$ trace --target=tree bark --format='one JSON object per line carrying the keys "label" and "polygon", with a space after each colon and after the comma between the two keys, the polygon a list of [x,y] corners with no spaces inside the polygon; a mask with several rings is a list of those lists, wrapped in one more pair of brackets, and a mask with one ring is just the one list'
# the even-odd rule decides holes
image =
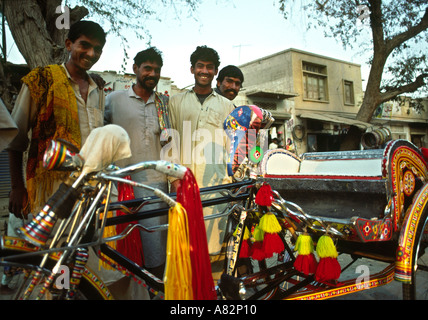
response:
{"label": "tree bark", "polygon": [[31,69],[40,66],[56,63],[54,57],[58,56],[54,51],[61,50],[56,43],[53,42],[47,31],[45,19],[36,0],[23,0],[21,1],[5,1],[5,13],[11,33],[19,50]]}
{"label": "tree bark", "polygon": [[[5,0],[5,15],[8,22],[11,33],[19,50],[26,61],[30,69],[40,66],[56,63],[60,63],[64,62],[67,56],[64,43],[68,30],[56,28],[56,20],[59,15],[55,11],[57,7],[61,4],[61,0]],[[70,11],[70,24],[81,19],[88,14],[88,10],[83,7],[76,7]]]}

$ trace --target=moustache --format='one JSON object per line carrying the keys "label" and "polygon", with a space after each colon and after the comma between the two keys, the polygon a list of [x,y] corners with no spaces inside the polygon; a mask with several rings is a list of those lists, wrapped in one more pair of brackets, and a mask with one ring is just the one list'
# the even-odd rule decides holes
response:
{"label": "moustache", "polygon": [[155,77],[148,77],[143,80],[145,81],[155,81],[155,82],[159,80]]}

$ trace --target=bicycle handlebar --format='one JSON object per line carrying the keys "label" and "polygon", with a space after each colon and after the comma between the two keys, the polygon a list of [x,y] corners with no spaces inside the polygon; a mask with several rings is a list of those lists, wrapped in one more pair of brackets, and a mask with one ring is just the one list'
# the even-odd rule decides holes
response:
{"label": "bicycle handlebar", "polygon": [[131,174],[141,170],[152,169],[156,170],[167,175],[175,178],[182,179],[187,169],[186,167],[163,160],[159,160],[157,161],[151,161],[141,162],[134,165],[128,166],[124,168],[120,168],[117,170],[107,173],[111,176],[118,177],[123,177]]}

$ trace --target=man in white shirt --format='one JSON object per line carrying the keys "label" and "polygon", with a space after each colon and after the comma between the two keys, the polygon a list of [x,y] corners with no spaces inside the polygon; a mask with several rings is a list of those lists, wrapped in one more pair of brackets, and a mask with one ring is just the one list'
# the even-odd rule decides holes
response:
{"label": "man in white shirt", "polygon": [[[50,194],[61,181],[54,181],[54,185],[46,186],[49,175],[42,167],[41,162],[45,148],[52,138],[63,138],[81,147],[92,129],[103,125],[104,102],[104,95],[102,91],[91,78],[87,72],[100,58],[105,41],[105,33],[99,25],[90,21],[79,21],[71,26],[65,45],[70,54],[67,62],[61,65],[53,65],[42,68],[36,68],[23,78],[24,83],[18,96],[12,114],[13,118],[19,129],[19,133],[7,148],[9,153],[12,188],[10,196],[9,211],[18,217],[22,217],[24,207],[29,202],[31,212],[36,212],[44,205]],[[27,183],[24,183],[23,164],[23,153],[30,143],[29,160],[26,175]],[[62,115],[71,119],[67,124],[54,116],[51,108],[61,111]],[[67,94],[60,102],[54,92]],[[60,86],[57,81],[65,80],[68,85]],[[28,133],[32,129],[32,138],[28,140]],[[27,188],[31,189],[27,195]]]}

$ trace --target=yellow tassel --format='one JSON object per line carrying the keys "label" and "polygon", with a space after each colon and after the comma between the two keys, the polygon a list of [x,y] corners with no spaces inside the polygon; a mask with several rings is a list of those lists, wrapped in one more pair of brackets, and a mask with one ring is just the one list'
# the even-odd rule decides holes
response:
{"label": "yellow tassel", "polygon": [[[243,240],[246,240],[250,238],[250,233],[248,227],[245,227],[244,231]],[[236,237],[238,228],[238,226],[237,226],[233,234],[234,237]]]}
{"label": "yellow tassel", "polygon": [[326,235],[322,235],[319,239],[317,243],[316,250],[317,253],[320,258],[324,258],[328,257],[332,258],[336,258],[338,257],[338,253],[335,246],[333,241],[330,236]]}
{"label": "yellow tassel", "polygon": [[167,259],[164,279],[165,287],[165,300],[193,300],[192,277],[189,243],[189,236],[187,215],[186,211],[182,205],[177,202],[177,205],[169,210],[169,225],[167,241]]}
{"label": "yellow tassel", "polygon": [[262,230],[267,233],[279,233],[282,229],[276,217],[273,213],[269,212],[267,213],[266,213],[261,217],[259,225]]}
{"label": "yellow tassel", "polygon": [[297,251],[299,255],[308,255],[314,252],[314,245],[311,236],[307,234],[300,234],[296,242],[295,246],[294,251]]}
{"label": "yellow tassel", "polygon": [[[108,262],[104,261],[104,259],[113,263],[114,261],[105,255],[101,253],[100,253],[103,257],[103,259],[98,259],[99,263],[98,267],[100,271],[102,267],[103,268],[107,270],[117,270],[111,266]],[[115,224],[114,226],[108,226],[104,228],[103,237],[104,238],[115,236],[117,235],[116,228]],[[111,241],[113,242],[108,242],[107,244],[114,249],[116,249],[116,241]],[[114,217],[113,216],[113,212],[109,211],[108,210],[107,217],[108,218]],[[102,219],[103,214],[100,214],[100,219]]]}

